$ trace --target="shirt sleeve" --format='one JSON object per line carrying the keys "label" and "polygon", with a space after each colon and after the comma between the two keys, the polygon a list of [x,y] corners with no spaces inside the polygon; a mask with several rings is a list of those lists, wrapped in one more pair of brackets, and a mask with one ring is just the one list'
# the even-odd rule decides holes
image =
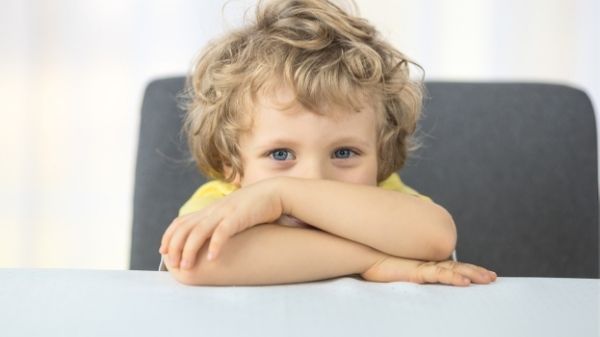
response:
{"label": "shirt sleeve", "polygon": [[426,196],[419,193],[419,192],[403,183],[400,177],[397,173],[393,173],[393,174],[379,184],[379,187],[390,190],[398,191],[404,193],[406,193],[425,200],[432,201],[432,199]]}
{"label": "shirt sleeve", "polygon": [[235,185],[221,181],[215,180],[207,183],[198,188],[188,201],[186,201],[179,211],[179,216],[185,215],[194,212],[198,211],[215,201],[229,194],[238,188]]}

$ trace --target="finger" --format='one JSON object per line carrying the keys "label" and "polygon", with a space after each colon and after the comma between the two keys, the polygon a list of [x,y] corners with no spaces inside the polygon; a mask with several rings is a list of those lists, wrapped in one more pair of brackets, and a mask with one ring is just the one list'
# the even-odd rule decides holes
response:
{"label": "finger", "polygon": [[467,263],[458,262],[452,261],[445,261],[440,264],[445,267],[453,270],[468,278],[473,282],[480,284],[487,284],[491,282],[495,281],[496,277],[495,273],[486,269],[482,267]]}
{"label": "finger", "polygon": [[159,250],[160,253],[164,255],[168,253],[168,249],[169,243],[174,232],[176,228],[181,222],[182,221],[181,217],[178,217],[173,220],[169,225],[163,234],[162,238],[161,239],[161,244]]}
{"label": "finger", "polygon": [[491,276],[486,271],[482,271],[479,267],[474,265],[452,261],[445,261],[438,264],[438,265],[445,268],[449,269],[467,278],[472,282],[483,284],[491,282]]}
{"label": "finger", "polygon": [[181,263],[181,269],[188,269],[195,265],[197,256],[199,251],[206,241],[209,236],[210,238],[211,231],[210,226],[203,226],[199,224],[195,226],[190,232],[185,243],[182,254]]}
{"label": "finger", "polygon": [[498,275],[493,271],[487,269],[480,266],[477,266],[472,264],[464,263],[467,265],[476,268],[479,272],[483,274],[487,274],[491,276],[494,281]]}
{"label": "finger", "polygon": [[240,225],[239,216],[238,218],[230,216],[225,219],[221,221],[219,225],[214,231],[210,240],[208,255],[209,260],[214,260],[220,253],[225,243],[234,235],[242,230],[242,228]]}
{"label": "finger", "polygon": [[236,226],[230,221],[224,220],[226,221],[221,221],[212,234],[208,250],[208,260],[215,260],[219,254],[222,248],[226,242],[231,236],[237,232]]}
{"label": "finger", "polygon": [[172,235],[168,248],[168,257],[170,265],[174,268],[178,268],[179,266],[182,251],[188,236],[190,232],[193,228],[193,223],[181,223],[177,228],[177,229]]}
{"label": "finger", "polygon": [[168,249],[170,245],[170,242],[172,238],[174,233],[178,230],[178,228],[184,224],[190,222],[188,221],[194,213],[191,213],[186,215],[175,218],[168,227],[162,237],[161,241],[161,245],[158,251],[163,255],[168,253]]}
{"label": "finger", "polygon": [[183,224],[188,223],[191,221],[200,221],[208,215],[207,211],[210,210],[208,206],[200,211],[191,213],[175,218],[168,227],[163,235],[161,241],[161,245],[159,251],[162,255],[168,254],[168,249],[170,245],[170,241],[177,228]]}
{"label": "finger", "polygon": [[422,282],[418,283],[439,283],[458,286],[467,286],[470,284],[470,280],[459,273],[454,271],[451,269],[446,268],[439,264],[431,263],[426,263],[418,269],[419,275],[418,280]]}

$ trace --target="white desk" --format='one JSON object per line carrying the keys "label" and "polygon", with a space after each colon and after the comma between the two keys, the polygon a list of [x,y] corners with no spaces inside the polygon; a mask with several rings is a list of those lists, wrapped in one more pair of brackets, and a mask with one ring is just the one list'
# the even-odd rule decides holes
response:
{"label": "white desk", "polygon": [[159,336],[163,337],[198,336],[365,336],[562,336],[599,336],[600,280],[583,279],[499,278],[493,285],[474,285],[464,288],[436,285],[418,285],[407,283],[373,283],[350,277],[301,284],[255,287],[192,287],[179,284],[166,272],[41,269],[0,269],[0,336]]}

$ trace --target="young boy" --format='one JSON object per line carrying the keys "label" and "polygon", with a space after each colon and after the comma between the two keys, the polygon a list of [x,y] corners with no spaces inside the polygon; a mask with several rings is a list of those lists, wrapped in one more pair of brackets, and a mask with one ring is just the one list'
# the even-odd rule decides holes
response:
{"label": "young boy", "polygon": [[257,285],[310,281],[359,273],[366,280],[380,282],[399,281],[442,283],[463,286],[472,283],[488,283],[495,280],[496,274],[481,267],[447,260],[455,248],[456,230],[452,217],[446,210],[402,183],[396,172],[404,165],[421,108],[421,85],[409,79],[407,58],[380,38],[376,30],[364,20],[350,15],[328,1],[316,0],[259,2],[255,22],[214,41],[201,55],[189,79],[190,99],[185,126],[189,147],[200,170],[214,180],[200,187],[181,209],[179,215],[165,231],[159,250],[169,271],[182,283],[202,285]]}

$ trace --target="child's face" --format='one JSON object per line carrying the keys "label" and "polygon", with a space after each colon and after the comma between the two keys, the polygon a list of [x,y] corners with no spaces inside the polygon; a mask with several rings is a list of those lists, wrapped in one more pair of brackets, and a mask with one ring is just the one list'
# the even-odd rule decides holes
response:
{"label": "child's face", "polygon": [[235,183],[244,186],[270,177],[281,176],[331,180],[368,185],[377,185],[376,117],[374,109],[367,105],[358,113],[345,111],[340,108],[331,109],[322,115],[311,112],[296,103],[292,108],[283,110],[276,103],[289,102],[292,92],[288,89],[282,89],[274,96],[260,96],[253,115],[253,123],[251,131],[240,135],[240,149],[244,174],[241,180],[237,176]]}

